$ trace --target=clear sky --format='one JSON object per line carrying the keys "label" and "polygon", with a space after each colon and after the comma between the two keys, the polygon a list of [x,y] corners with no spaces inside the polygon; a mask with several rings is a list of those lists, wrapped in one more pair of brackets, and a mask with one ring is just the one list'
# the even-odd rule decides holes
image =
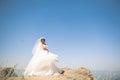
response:
{"label": "clear sky", "polygon": [[120,1],[118,0],[63,0],[31,0],[1,0],[0,3],[0,64],[5,65],[12,65],[16,63],[19,63],[18,68],[25,68],[29,61],[32,57],[32,49],[37,39],[43,36],[46,38],[47,42],[46,42],[48,46],[50,51],[60,56],[60,61],[58,64],[59,67],[69,67],[76,68],[82,66],[84,66],[91,69],[92,70],[120,70]]}

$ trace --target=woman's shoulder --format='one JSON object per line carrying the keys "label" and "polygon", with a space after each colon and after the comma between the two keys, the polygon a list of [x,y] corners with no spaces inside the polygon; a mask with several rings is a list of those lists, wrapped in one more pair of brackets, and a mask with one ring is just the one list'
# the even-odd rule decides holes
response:
{"label": "woman's shoulder", "polygon": [[47,47],[47,45],[45,44],[42,45],[45,47]]}
{"label": "woman's shoulder", "polygon": [[48,47],[46,44],[43,46]]}

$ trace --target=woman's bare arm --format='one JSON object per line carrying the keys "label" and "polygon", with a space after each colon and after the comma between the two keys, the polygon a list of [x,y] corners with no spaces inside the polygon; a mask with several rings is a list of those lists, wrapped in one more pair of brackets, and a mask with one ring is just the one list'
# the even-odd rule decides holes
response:
{"label": "woman's bare arm", "polygon": [[49,49],[42,44],[41,47],[42,50],[47,50]]}

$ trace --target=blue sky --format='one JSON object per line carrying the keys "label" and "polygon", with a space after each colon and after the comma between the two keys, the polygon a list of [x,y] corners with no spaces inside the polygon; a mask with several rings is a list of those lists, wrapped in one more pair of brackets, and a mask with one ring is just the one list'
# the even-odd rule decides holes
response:
{"label": "blue sky", "polygon": [[12,65],[16,63],[19,63],[18,68],[25,68],[29,61],[32,57],[32,52],[31,52],[35,42],[37,39],[43,36],[46,38],[47,42],[46,42],[48,46],[50,51],[60,56],[60,61],[58,64],[59,67],[69,67],[76,68],[82,66],[88,67],[92,70],[120,70],[120,15],[120,1],[116,0],[99,0],[101,1],[96,0],[92,1],[86,0],[87,1],[79,0],[47,0],[21,1],[11,0],[7,0],[5,1],[1,1],[0,4],[0,60],[2,65]]}

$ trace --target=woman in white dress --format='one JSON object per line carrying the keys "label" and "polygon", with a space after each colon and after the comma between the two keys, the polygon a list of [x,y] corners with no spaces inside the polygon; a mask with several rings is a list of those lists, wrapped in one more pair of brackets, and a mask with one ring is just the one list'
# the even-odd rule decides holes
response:
{"label": "woman in white dress", "polygon": [[35,76],[50,75],[59,75],[61,72],[59,68],[57,68],[57,66],[55,64],[56,61],[58,61],[58,56],[50,52],[49,51],[47,45],[45,43],[45,38],[41,37],[43,38],[41,38],[37,40],[32,52],[33,54],[33,56],[31,60],[27,66],[24,73],[24,76]]}

